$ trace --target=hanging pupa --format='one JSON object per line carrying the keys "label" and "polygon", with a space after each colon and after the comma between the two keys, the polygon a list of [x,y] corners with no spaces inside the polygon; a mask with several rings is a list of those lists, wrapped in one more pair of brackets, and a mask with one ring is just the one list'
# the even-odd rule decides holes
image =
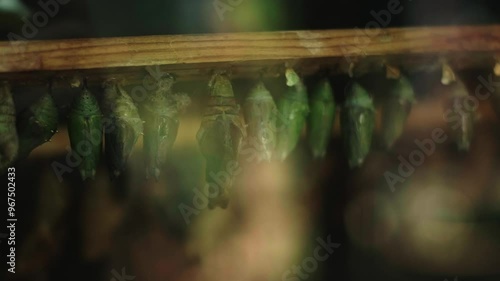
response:
{"label": "hanging pupa", "polygon": [[110,172],[111,179],[117,179],[125,169],[131,152],[139,137],[143,132],[143,122],[140,117],[138,110],[133,101],[116,79],[110,79],[104,83],[104,94],[102,104],[102,109],[105,119],[104,130],[105,156]]}
{"label": "hanging pupa", "polygon": [[22,159],[28,156],[32,150],[46,142],[50,141],[50,140],[57,130],[59,118],[57,106],[50,92],[46,92],[39,99],[28,108],[22,112],[18,118],[19,146],[18,159]]}
{"label": "hanging pupa", "polygon": [[278,125],[278,140],[276,148],[276,153],[277,157],[280,161],[284,161],[295,148],[300,138],[301,133],[306,123],[306,120],[309,113],[309,107],[306,87],[301,80],[293,70],[287,68],[287,83],[288,89],[284,96],[279,100],[278,107],[279,114]]}
{"label": "hanging pupa", "polygon": [[476,118],[476,108],[472,106],[469,106],[470,102],[467,102],[469,95],[467,88],[461,80],[457,78],[457,80],[449,84],[451,94],[451,98],[448,105],[448,110],[445,114],[445,117],[448,122],[447,123],[450,127],[452,138],[460,151],[468,151],[471,144],[474,132],[474,125]]}
{"label": "hanging pupa", "polygon": [[326,154],[329,141],[331,137],[335,119],[336,107],[335,101],[333,95],[333,91],[328,79],[324,78],[318,82],[313,89],[310,108],[312,109],[309,116],[308,137],[308,143],[314,158],[324,158]]}
{"label": "hanging pupa", "polygon": [[353,82],[348,88],[346,101],[341,113],[341,127],[345,148],[347,152],[348,161],[350,168],[360,167],[363,163],[370,150],[374,128],[375,128],[375,111],[372,99],[364,88],[356,82]]}
{"label": "hanging pupa", "polygon": [[68,120],[68,130],[72,151],[81,158],[81,162],[79,166],[80,173],[83,180],[89,179],[94,179],[101,152],[102,134],[102,115],[97,100],[88,89],[84,86],[80,94],[75,99],[72,104]]}
{"label": "hanging pupa", "polygon": [[408,78],[401,76],[396,80],[391,80],[389,86],[389,90],[382,103],[382,141],[385,149],[389,149],[393,146],[395,142],[402,134],[413,104],[415,101],[415,96],[413,88]]}
{"label": "hanging pupa", "polygon": [[[206,160],[206,178],[207,186],[211,186],[211,190],[216,189],[214,196],[210,196],[209,208],[213,208],[217,206],[223,208],[227,207],[235,175],[233,168],[238,166],[238,156],[246,135],[244,120],[240,114],[240,108],[234,97],[232,86],[228,77],[225,74],[215,73],[209,83],[209,88],[210,98],[199,130],[197,134],[197,138],[201,150]],[[219,179],[224,177],[224,181]]]}
{"label": "hanging pupa", "polygon": [[250,93],[246,99],[244,106],[245,118],[247,122],[248,137],[248,141],[255,151],[259,160],[271,161],[273,151],[275,149],[277,133],[276,124],[278,113],[275,103],[272,96],[265,86],[263,82],[260,82],[251,89]]}
{"label": "hanging pupa", "polygon": [[159,181],[161,167],[165,164],[169,153],[176,139],[179,125],[179,120],[178,118],[179,112],[189,105],[190,101],[189,97],[185,94],[173,94],[172,87],[176,79],[169,75],[160,79],[158,83],[158,87],[148,98],[145,102],[141,111],[144,122],[144,128],[143,147],[146,163],[146,178],[150,179],[153,177]]}
{"label": "hanging pupa", "polygon": [[500,80],[500,61],[497,61],[495,65],[493,70],[493,74],[491,74],[487,77],[479,77],[479,80],[485,89],[480,89],[479,85],[477,90],[482,91],[474,93],[479,97],[480,93],[481,93],[482,99],[486,99],[491,96],[490,102],[495,113],[498,119],[500,119],[500,83],[496,82]]}
{"label": "hanging pupa", "polygon": [[16,117],[15,108],[10,88],[7,82],[0,82],[0,173],[3,173],[13,162],[17,156],[19,144],[19,141],[16,129]]}

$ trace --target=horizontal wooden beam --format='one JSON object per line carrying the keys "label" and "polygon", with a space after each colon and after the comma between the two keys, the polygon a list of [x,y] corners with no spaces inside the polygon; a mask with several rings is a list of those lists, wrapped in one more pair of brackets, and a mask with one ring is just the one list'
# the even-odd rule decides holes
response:
{"label": "horizontal wooden beam", "polygon": [[37,41],[0,42],[0,73],[36,71],[58,71],[134,67],[143,67],[151,65],[170,65],[174,66],[191,65],[197,66],[202,65],[216,66],[236,64],[255,61],[267,62],[280,61],[291,61],[324,58],[349,58],[377,56],[381,57],[421,55],[446,55],[452,53],[500,53],[500,24],[490,26],[462,26],[382,29],[366,30],[361,29],[309,31],[291,31],[279,32],[157,36]]}

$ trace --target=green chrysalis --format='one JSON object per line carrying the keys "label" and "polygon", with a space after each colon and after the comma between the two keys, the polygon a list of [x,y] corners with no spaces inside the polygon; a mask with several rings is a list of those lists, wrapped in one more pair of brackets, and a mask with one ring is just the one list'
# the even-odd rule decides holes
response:
{"label": "green chrysalis", "polygon": [[79,169],[82,179],[86,180],[87,178],[94,179],[101,152],[102,134],[102,115],[97,100],[88,90],[84,85],[81,93],[76,97],[72,104],[68,122],[68,130],[72,151],[82,159]]}
{"label": "green chrysalis", "polygon": [[347,152],[348,161],[350,168],[360,167],[363,163],[370,150],[374,128],[375,128],[375,111],[372,99],[364,88],[360,84],[353,82],[350,86],[347,94],[347,98],[341,114],[341,127],[345,148]]}
{"label": "green chrysalis", "polygon": [[309,108],[306,87],[300,79],[295,82],[294,86],[289,87],[285,96],[280,99],[278,105],[279,116],[278,123],[278,140],[276,148],[276,154],[278,159],[282,161],[286,159],[290,153],[294,150],[300,138],[301,133],[306,123],[306,120],[309,113]]}
{"label": "green chrysalis", "polygon": [[382,104],[382,141],[385,148],[390,149],[396,141],[402,134],[412,106],[415,101],[415,96],[413,88],[409,80],[405,76],[401,76],[399,79],[390,81],[390,86],[389,91]]}
{"label": "green chrysalis", "polygon": [[309,117],[308,138],[310,148],[314,158],[324,158],[326,154],[329,141],[331,137],[335,119],[336,107],[335,101],[333,95],[333,91],[328,79],[322,79],[313,89],[311,102],[310,106],[311,110]]}

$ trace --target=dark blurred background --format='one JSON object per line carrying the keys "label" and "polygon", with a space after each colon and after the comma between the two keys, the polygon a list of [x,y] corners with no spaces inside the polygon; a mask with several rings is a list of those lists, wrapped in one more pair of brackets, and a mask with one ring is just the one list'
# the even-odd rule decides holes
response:
{"label": "dark blurred background", "polygon": [[[364,27],[373,17],[370,12],[386,9],[390,1],[384,0],[363,1],[359,0],[346,1],[308,0],[235,0],[236,5],[228,8],[220,18],[213,3],[223,3],[220,9],[232,2],[225,0],[208,0],[204,1],[194,0],[173,1],[151,0],[136,1],[130,0],[73,0],[60,6],[60,12],[47,23],[34,38],[39,39],[129,36],[173,34],[183,34],[225,32],[271,31],[276,30],[321,29]],[[422,1],[400,0],[400,4],[403,9],[401,13],[392,17],[388,26],[393,27],[405,26],[479,24],[491,24],[497,22],[500,11],[499,1],[474,1],[458,0]],[[0,0],[0,7],[9,7],[10,13],[4,12],[0,19],[9,23],[0,25],[0,36],[4,41],[9,32],[19,33],[23,22],[18,18],[24,16],[30,19],[30,14],[42,10],[37,0]]]}

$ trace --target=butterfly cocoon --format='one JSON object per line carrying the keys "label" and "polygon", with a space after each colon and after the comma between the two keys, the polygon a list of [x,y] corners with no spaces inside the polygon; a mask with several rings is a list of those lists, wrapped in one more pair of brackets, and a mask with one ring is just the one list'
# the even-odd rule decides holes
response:
{"label": "butterfly cocoon", "polygon": [[[485,98],[482,99],[484,99],[488,98],[491,94],[491,99],[489,99],[492,107],[498,119],[500,119],[500,83],[493,83],[493,81],[497,81],[500,80],[499,76],[497,75],[493,75],[488,79],[493,80],[491,83],[485,84],[490,86],[485,87],[485,89],[479,89],[479,85],[477,89],[481,90],[481,96]],[[497,64],[499,69],[497,70],[500,71],[500,64]],[[475,96],[479,96],[478,92]]]}
{"label": "butterfly cocoon", "polygon": [[143,149],[145,157],[146,171],[146,179],[154,178],[159,181],[161,169],[166,162],[170,151],[176,139],[179,126],[179,112],[189,105],[190,101],[189,97],[185,94],[174,94],[172,88],[176,79],[169,75],[159,80],[157,89],[150,95],[143,105],[141,112],[144,122],[144,126]]}
{"label": "butterfly cocoon", "polygon": [[106,121],[104,126],[105,156],[112,180],[118,178],[125,169],[130,155],[139,137],[143,132],[143,122],[140,117],[138,110],[132,99],[115,78],[104,82],[104,92],[102,104],[102,110]]}
{"label": "butterfly cocoon", "polygon": [[300,138],[303,129],[306,123],[306,120],[309,113],[309,107],[306,87],[300,79],[298,80],[294,80],[293,86],[289,86],[284,96],[279,100],[278,105],[279,116],[278,121],[278,140],[276,148],[276,156],[279,161],[284,161],[295,148]]}
{"label": "butterfly cocoon", "polygon": [[278,114],[277,108],[273,98],[263,82],[258,82],[251,90],[245,101],[244,107],[245,117],[247,124],[248,142],[255,150],[257,159],[267,161],[271,161],[273,152],[276,146],[277,130],[276,125]]}
{"label": "butterfly cocoon", "polygon": [[228,205],[230,196],[235,176],[233,168],[238,166],[238,158],[243,142],[246,136],[246,130],[243,118],[240,114],[240,108],[235,99],[231,82],[225,74],[217,73],[212,76],[209,85],[209,92],[210,96],[197,137],[198,142],[202,153],[206,160],[206,178],[207,186],[210,186],[209,199],[209,209],[218,206],[225,209]]}
{"label": "butterfly cocoon", "polygon": [[95,178],[96,170],[100,158],[102,139],[102,114],[95,96],[84,86],[81,92],[74,100],[72,104],[68,120],[68,130],[72,151],[81,158],[81,162],[78,168],[83,180]]}
{"label": "butterfly cocoon", "polygon": [[58,110],[54,100],[51,94],[47,92],[28,108],[22,112],[18,118],[19,146],[18,160],[28,156],[32,150],[50,140],[57,130],[59,118]]}
{"label": "butterfly cocoon", "polygon": [[476,118],[476,108],[469,106],[470,102],[467,101],[469,94],[467,89],[463,82],[459,79],[448,85],[451,92],[451,97],[448,104],[447,112],[444,114],[448,122],[446,123],[450,126],[451,136],[459,151],[468,151],[472,141],[474,133],[474,126]]}
{"label": "butterfly cocoon", "polygon": [[16,113],[10,87],[7,82],[0,82],[0,172],[5,171],[13,162],[17,156],[19,145],[19,141],[16,129]]}
{"label": "butterfly cocoon", "polygon": [[397,139],[399,139],[402,134],[413,104],[415,101],[415,96],[413,88],[408,78],[404,76],[400,76],[400,78],[396,80],[390,80],[389,85],[388,92],[382,103],[382,141],[384,148],[389,149],[393,146]]}
{"label": "butterfly cocoon", "polygon": [[359,167],[363,164],[366,157],[370,151],[375,124],[375,110],[372,99],[364,88],[356,82],[353,82],[348,88],[346,101],[341,113],[341,127],[344,145],[348,159],[349,167],[354,168]]}
{"label": "butterfly cocoon", "polygon": [[333,91],[328,79],[321,79],[313,88],[310,106],[311,111],[309,115],[308,130],[308,143],[314,158],[324,158],[326,154],[328,145],[332,134],[336,111],[336,104],[333,95]]}

